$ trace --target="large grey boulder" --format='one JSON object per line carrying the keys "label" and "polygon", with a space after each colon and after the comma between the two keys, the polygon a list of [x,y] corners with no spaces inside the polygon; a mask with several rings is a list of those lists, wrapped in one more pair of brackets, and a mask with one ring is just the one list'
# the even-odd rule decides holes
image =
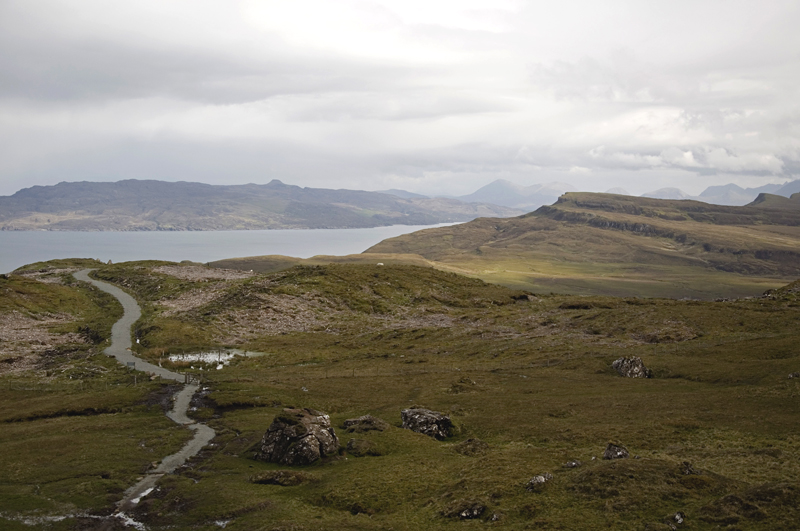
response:
{"label": "large grey boulder", "polygon": [[256,458],[260,460],[288,465],[303,465],[312,463],[324,456],[338,452],[339,441],[331,425],[329,415],[309,408],[299,409],[291,409],[287,408],[275,418],[262,439]]}
{"label": "large grey boulder", "polygon": [[401,410],[402,423],[402,427],[420,433],[439,439],[444,439],[450,436],[453,432],[454,426],[449,416],[437,412],[422,408],[414,408]]}
{"label": "large grey boulder", "polygon": [[651,378],[651,371],[646,368],[641,358],[635,356],[629,358],[623,357],[616,360],[612,363],[612,367],[623,377],[636,378]]}

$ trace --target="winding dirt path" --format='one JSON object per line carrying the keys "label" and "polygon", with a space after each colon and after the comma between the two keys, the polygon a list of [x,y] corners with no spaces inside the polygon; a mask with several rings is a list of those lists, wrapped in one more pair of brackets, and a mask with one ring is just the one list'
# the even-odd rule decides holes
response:
{"label": "winding dirt path", "polygon": [[[171,473],[200,451],[215,435],[215,431],[204,424],[196,422],[188,417],[187,413],[192,396],[200,388],[194,384],[187,384],[175,397],[173,409],[165,415],[174,422],[195,431],[194,437],[176,453],[163,458],[158,467],[143,477],[138,483],[126,490],[121,501],[117,503],[118,510],[123,511],[137,504],[141,498],[152,490],[157,482],[163,475]],[[87,282],[117,298],[123,307],[124,315],[112,327],[111,344],[103,353],[116,358],[123,366],[133,362],[136,370],[158,375],[164,379],[174,380],[183,383],[185,376],[150,363],[134,356],[131,350],[131,327],[141,316],[141,310],[135,299],[116,286],[89,277],[90,268],[72,274],[77,280]]]}

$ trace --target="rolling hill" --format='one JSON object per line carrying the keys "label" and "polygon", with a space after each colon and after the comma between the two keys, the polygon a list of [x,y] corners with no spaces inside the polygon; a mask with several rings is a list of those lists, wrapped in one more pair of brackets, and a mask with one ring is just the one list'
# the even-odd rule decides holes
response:
{"label": "rolling hill", "polygon": [[0,230],[141,231],[164,230],[223,230],[341,228],[362,228],[393,225],[421,225],[465,221],[481,216],[503,216],[519,215],[522,211],[494,205],[468,204],[452,199],[416,197],[400,197],[384,193],[362,191],[303,188],[274,180],[264,185],[253,184],[230,186],[218,186],[198,183],[145,180],[126,180],[117,182],[66,182],[53,186],[36,186],[21,190],[11,196],[0,197]]}
{"label": "rolling hill", "polygon": [[744,207],[718,206],[695,201],[674,201],[608,194],[566,193],[554,204],[522,216],[509,219],[484,218],[456,226],[425,230],[386,240],[367,250],[365,254],[419,256],[441,268],[460,272],[505,285],[533,290],[575,293],[706,298],[753,295],[800,277],[800,193],[788,198],[766,194]]}

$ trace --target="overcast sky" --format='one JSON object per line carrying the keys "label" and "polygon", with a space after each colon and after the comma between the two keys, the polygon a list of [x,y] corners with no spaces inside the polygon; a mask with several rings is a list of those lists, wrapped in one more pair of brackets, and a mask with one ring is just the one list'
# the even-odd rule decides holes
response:
{"label": "overcast sky", "polygon": [[210,0],[0,0],[0,194],[7,195],[29,185],[86,180],[154,179],[198,181],[216,184],[265,183],[274,178],[303,186],[376,190],[398,188],[429,194],[467,194],[499,177],[524,185],[562,180],[583,190],[602,191],[618,185],[636,194],[672,185],[695,195],[711,184],[754,186],[800,179],[800,2],[776,0],[671,1],[357,0],[214,1]]}

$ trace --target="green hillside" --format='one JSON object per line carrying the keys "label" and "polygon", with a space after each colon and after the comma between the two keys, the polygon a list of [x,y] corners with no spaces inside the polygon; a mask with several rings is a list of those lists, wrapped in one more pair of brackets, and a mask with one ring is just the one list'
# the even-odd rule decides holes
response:
{"label": "green hillside", "polygon": [[[684,515],[683,529],[793,529],[800,515],[799,378],[786,378],[800,370],[798,283],[789,284],[752,299],[712,302],[542,294],[508,288],[427,267],[367,264],[303,266],[262,274],[162,262],[136,262],[98,266],[97,277],[115,283],[136,297],[144,312],[134,331],[139,356],[201,376],[205,390],[191,413],[217,430],[217,439],[186,467],[165,478],[129,515],[151,529],[442,529],[668,529],[678,511]],[[105,518],[126,487],[183,440],[186,431],[166,421],[161,409],[169,402],[170,386],[134,380],[86,344],[72,355],[39,357],[26,371],[0,371],[4,424],[0,465],[0,521],[6,529],[28,529],[23,519],[54,529],[102,529],[118,520]],[[329,414],[340,438],[341,452],[317,464],[292,468],[254,460],[252,456],[271,420],[289,406],[315,408]],[[0,281],[0,288],[17,290],[0,312],[0,320],[24,311],[33,318],[59,309],[58,297],[85,311],[52,334],[73,334],[103,303],[89,287],[66,280],[78,264],[62,263],[28,266]],[[400,411],[415,404],[451,415],[457,433],[441,442],[400,428]],[[257,353],[217,369],[217,363],[170,361],[168,355],[221,349],[228,346]],[[625,379],[610,367],[621,356],[640,356],[652,373],[651,379]],[[390,423],[384,432],[346,433],[341,422],[368,413]],[[630,459],[608,461],[601,458],[609,441],[628,447]],[[369,441],[375,455],[360,457],[344,448],[351,438]],[[256,482],[280,469],[294,474],[286,486]],[[546,473],[554,479],[533,493],[524,487],[533,476]],[[573,459],[582,462],[576,469],[563,466]],[[98,324],[100,344],[107,328]]]}
{"label": "green hillside", "polygon": [[743,207],[717,206],[694,201],[672,201],[605,194],[567,193],[556,203],[520,217],[505,219],[486,218],[455,226],[426,230],[386,240],[368,249],[366,253],[417,255],[446,268],[509,286],[535,290],[574,293],[709,298],[758,294],[770,287],[776,287],[800,275],[800,195],[788,199],[764,194],[753,204]]}

